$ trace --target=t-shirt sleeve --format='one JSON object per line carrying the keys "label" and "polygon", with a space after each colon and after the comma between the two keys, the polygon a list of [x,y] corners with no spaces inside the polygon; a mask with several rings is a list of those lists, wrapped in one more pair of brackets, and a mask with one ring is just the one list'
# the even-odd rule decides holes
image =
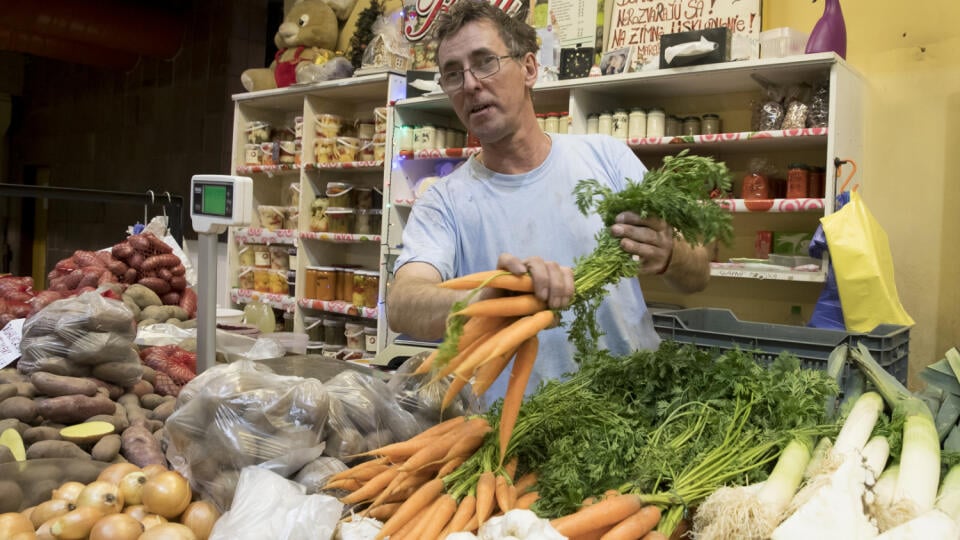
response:
{"label": "t-shirt sleeve", "polygon": [[456,245],[456,232],[450,216],[450,211],[436,187],[427,190],[417,201],[411,211],[410,218],[403,231],[402,238],[402,249],[394,267],[394,272],[408,262],[423,262],[434,266],[444,280],[449,279],[454,276]]}

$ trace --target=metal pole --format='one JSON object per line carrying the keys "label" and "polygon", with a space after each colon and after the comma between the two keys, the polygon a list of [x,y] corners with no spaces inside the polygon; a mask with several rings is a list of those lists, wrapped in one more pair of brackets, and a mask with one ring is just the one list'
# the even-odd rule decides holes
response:
{"label": "metal pole", "polygon": [[217,273],[217,252],[218,234],[198,233],[198,277],[197,290],[198,298],[197,331],[197,372],[200,373],[213,366],[216,360],[216,307]]}

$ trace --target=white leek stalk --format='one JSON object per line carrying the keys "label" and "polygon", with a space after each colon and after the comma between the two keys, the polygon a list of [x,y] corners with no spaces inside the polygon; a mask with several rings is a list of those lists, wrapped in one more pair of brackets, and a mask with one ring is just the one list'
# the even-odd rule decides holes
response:
{"label": "white leek stalk", "polygon": [[889,443],[886,437],[882,436],[875,436],[869,440],[863,449],[862,454],[865,464],[869,470],[873,473],[875,479],[879,477],[884,470],[889,457],[890,449]]}
{"label": "white leek stalk", "polygon": [[936,508],[955,520],[960,520],[960,465],[954,465],[945,476],[941,485],[937,500],[935,504]]}
{"label": "white leek stalk", "polygon": [[733,538],[744,540],[760,540],[768,538],[779,523],[784,511],[798,489],[811,456],[810,440],[795,439],[784,448],[772,472],[764,482],[747,486],[720,488],[712,494],[698,507],[693,526],[695,537],[699,540],[722,540]]}
{"label": "white leek stalk", "polygon": [[960,537],[960,530],[954,520],[939,510],[933,509],[892,529],[891,529],[876,537],[877,540],[955,540]]}
{"label": "white leek stalk", "polygon": [[895,499],[896,487],[900,469],[898,464],[893,464],[883,471],[873,488],[874,499],[869,502],[869,513],[876,521],[880,530],[885,531],[893,526],[885,520]]}
{"label": "white leek stalk", "polygon": [[804,472],[803,476],[804,480],[808,480],[814,477],[820,473],[824,465],[824,461],[829,454],[832,448],[832,441],[827,437],[822,437],[814,449],[810,460]]}

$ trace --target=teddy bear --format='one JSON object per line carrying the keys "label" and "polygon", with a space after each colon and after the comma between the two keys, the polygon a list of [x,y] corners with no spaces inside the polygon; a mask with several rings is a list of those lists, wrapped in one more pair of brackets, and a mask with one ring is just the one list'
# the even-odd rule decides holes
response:
{"label": "teddy bear", "polygon": [[286,14],[275,35],[274,42],[278,49],[274,60],[269,67],[248,69],[241,74],[241,82],[247,91],[254,91],[286,87],[295,83],[346,77],[352,76],[352,68],[347,60],[334,53],[339,37],[339,22],[349,16],[356,0],[297,0]]}

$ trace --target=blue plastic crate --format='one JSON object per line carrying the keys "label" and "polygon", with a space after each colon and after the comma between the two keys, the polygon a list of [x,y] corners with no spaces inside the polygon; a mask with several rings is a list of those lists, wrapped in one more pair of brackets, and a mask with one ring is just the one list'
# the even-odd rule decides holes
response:
{"label": "blue plastic crate", "polygon": [[[652,313],[654,326],[661,338],[695,345],[701,348],[725,351],[737,348],[755,353],[760,361],[769,362],[785,351],[797,356],[805,368],[825,370],[830,353],[842,343],[854,347],[861,342],[881,366],[906,385],[908,368],[909,327],[896,325],[880,325],[867,334],[768,323],[740,321],[730,310],[714,308],[693,308],[680,310]],[[846,367],[842,378],[846,379]]]}

